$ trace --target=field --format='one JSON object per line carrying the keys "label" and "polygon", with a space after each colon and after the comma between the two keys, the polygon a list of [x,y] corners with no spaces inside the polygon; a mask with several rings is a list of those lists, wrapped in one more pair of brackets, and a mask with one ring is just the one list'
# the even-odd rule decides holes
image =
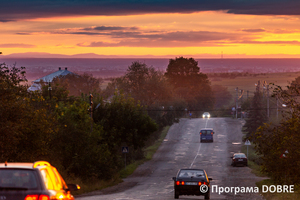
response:
{"label": "field", "polygon": [[[227,87],[229,92],[235,97],[236,95],[236,90],[235,90],[238,86],[239,94],[240,96],[240,90],[244,90],[246,96],[247,95],[247,91],[249,91],[249,97],[253,96],[254,91],[255,92],[256,88],[255,84],[257,84],[259,80],[262,84],[265,80],[267,84],[273,83],[282,87],[285,89],[286,86],[298,77],[300,76],[300,72],[288,72],[286,73],[273,73],[261,74],[254,77],[255,76],[239,76],[233,79],[232,78],[228,78],[212,77],[210,79],[212,85],[221,85]],[[272,87],[270,84],[269,88],[270,90],[269,94],[271,95],[272,91]],[[262,90],[262,85],[261,87],[261,92]]]}

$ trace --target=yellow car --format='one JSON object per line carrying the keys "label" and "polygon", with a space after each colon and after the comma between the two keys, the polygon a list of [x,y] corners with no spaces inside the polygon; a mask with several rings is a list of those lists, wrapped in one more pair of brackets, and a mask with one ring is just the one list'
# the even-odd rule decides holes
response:
{"label": "yellow car", "polygon": [[81,189],[78,185],[74,184],[66,184],[64,180],[58,172],[55,167],[51,166],[48,162],[44,161],[38,161],[33,163],[9,163],[11,162],[0,163],[0,178],[1,198],[8,200],[10,199],[17,200],[48,200],[53,199],[74,200],[73,195],[69,192],[74,191]]}

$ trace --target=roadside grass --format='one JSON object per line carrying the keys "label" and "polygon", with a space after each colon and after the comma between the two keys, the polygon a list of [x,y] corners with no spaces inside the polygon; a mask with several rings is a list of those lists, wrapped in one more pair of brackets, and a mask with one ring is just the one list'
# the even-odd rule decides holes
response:
{"label": "roadside grass", "polygon": [[[257,160],[261,159],[260,158],[256,153],[254,148],[253,145],[249,145],[248,148],[248,167],[252,169],[252,173],[259,177],[265,177],[267,176],[263,173],[262,172],[259,164],[257,164]],[[241,151],[243,154],[244,152],[247,157],[247,146],[245,145],[243,145]]]}
{"label": "roadside grass", "polygon": [[115,175],[112,179],[108,180],[97,180],[99,179],[91,180],[87,181],[89,182],[84,182],[78,178],[67,178],[64,180],[68,183],[74,183],[78,184],[81,188],[79,191],[73,192],[72,193],[74,196],[95,191],[102,190],[102,189],[116,185],[119,183],[123,182],[122,178],[125,178],[130,175],[135,171],[138,166],[149,160],[151,160],[154,154],[157,150],[163,141],[166,136],[170,126],[167,126],[162,129],[158,135],[160,137],[154,141],[149,146],[144,149],[145,158],[140,160],[138,160],[130,164],[126,165],[126,169],[124,169],[120,170],[118,174],[117,172]]}
{"label": "roadside grass", "polygon": [[121,178],[125,178],[134,172],[137,167],[142,164],[146,161],[151,160],[154,154],[157,150],[166,136],[170,126],[165,126],[167,127],[164,127],[159,136],[159,137],[152,145],[145,148],[144,151],[145,158],[141,160],[136,161],[125,167],[127,168],[120,171],[120,176]]}

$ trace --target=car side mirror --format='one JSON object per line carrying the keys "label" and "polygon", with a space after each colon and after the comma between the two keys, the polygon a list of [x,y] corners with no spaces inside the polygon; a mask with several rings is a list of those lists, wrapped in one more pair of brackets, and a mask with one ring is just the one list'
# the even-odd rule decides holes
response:
{"label": "car side mirror", "polygon": [[176,181],[176,177],[172,177],[173,180]]}
{"label": "car side mirror", "polygon": [[69,191],[76,191],[80,189],[80,186],[76,184],[67,184],[68,190]]}

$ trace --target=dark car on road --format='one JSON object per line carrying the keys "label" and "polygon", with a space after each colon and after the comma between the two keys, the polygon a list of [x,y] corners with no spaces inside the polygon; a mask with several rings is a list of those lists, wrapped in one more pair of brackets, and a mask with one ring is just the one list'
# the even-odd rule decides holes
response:
{"label": "dark car on road", "polygon": [[188,195],[205,196],[205,199],[210,199],[210,182],[213,178],[208,178],[207,175],[206,171],[202,169],[180,169],[178,172],[176,177],[173,177],[174,183],[174,199],[178,199],[180,195]]}
{"label": "dark car on road", "polygon": [[200,142],[213,142],[213,135],[214,133],[213,128],[204,128],[206,129],[201,129],[199,135],[200,133]]}
{"label": "dark car on road", "polygon": [[42,161],[38,161],[33,163],[0,163],[0,194],[1,200],[49,200],[55,199],[70,200],[74,200],[74,198],[70,191],[75,191],[79,189],[79,186],[74,184],[69,184],[67,185],[61,176],[58,172],[55,167],[51,166],[48,162]]}
{"label": "dark car on road", "polygon": [[236,153],[230,158],[232,158],[232,162],[231,165],[234,166],[248,166],[248,161],[246,155],[243,153]]}

